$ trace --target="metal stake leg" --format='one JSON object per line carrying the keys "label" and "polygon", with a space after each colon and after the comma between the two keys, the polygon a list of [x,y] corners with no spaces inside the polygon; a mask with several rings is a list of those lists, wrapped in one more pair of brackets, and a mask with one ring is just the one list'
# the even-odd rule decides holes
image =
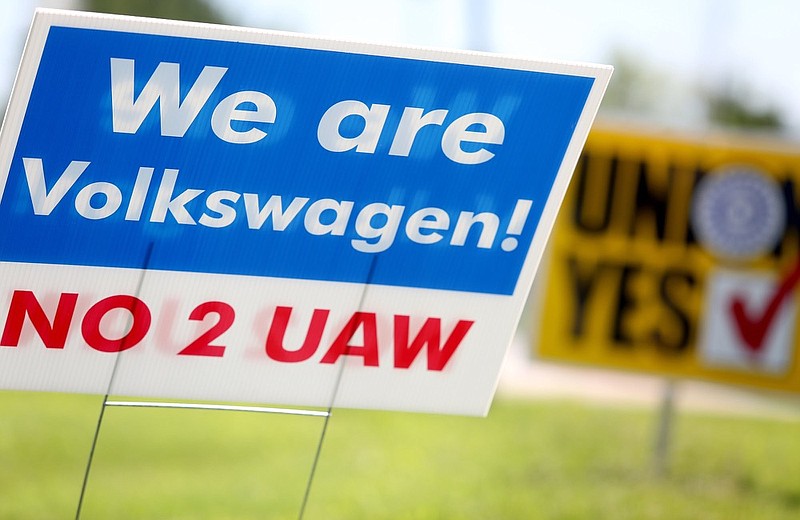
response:
{"label": "metal stake leg", "polygon": [[654,448],[654,470],[656,475],[660,477],[666,475],[669,469],[669,456],[675,407],[674,402],[677,383],[672,379],[666,379],[661,398],[657,432]]}

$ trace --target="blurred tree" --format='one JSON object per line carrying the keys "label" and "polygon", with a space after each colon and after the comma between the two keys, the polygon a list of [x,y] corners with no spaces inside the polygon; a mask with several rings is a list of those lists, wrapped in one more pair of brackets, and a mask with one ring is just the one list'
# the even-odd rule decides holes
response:
{"label": "blurred tree", "polygon": [[182,0],[178,1],[168,0],[84,0],[84,5],[87,10],[96,12],[142,16],[169,19],[225,24],[227,20],[206,0]]}
{"label": "blurred tree", "polygon": [[635,112],[641,113],[649,111],[658,105],[662,87],[665,83],[664,77],[646,66],[644,60],[629,51],[621,49],[616,49],[612,51],[609,63],[613,64],[615,69],[613,76],[603,100],[602,107],[616,111]]}
{"label": "blurred tree", "polygon": [[677,77],[651,67],[645,59],[626,49],[616,49],[611,54],[610,63],[614,64],[615,70],[600,108],[606,115],[631,117],[663,123],[681,123],[690,126],[708,124],[723,128],[779,132],[785,129],[785,122],[780,110],[771,104],[757,104],[758,97],[743,86],[737,85],[730,79],[719,81],[713,87],[702,89]]}
{"label": "blurred tree", "polygon": [[765,108],[753,107],[749,101],[750,97],[741,91],[736,92],[726,89],[727,90],[712,91],[705,96],[708,108],[708,117],[711,122],[719,126],[743,129],[766,130],[778,131],[783,129],[785,125],[782,116],[776,108],[769,106]]}

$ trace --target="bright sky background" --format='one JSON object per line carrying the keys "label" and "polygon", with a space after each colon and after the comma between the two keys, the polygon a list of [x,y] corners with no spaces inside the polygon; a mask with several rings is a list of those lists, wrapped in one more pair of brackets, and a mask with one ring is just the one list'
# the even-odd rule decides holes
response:
{"label": "bright sky background", "polygon": [[[613,49],[625,49],[663,78],[658,90],[664,98],[663,109],[657,115],[664,124],[684,127],[699,121],[691,96],[700,86],[723,83],[747,88],[756,102],[773,104],[782,110],[793,138],[800,139],[800,2],[793,0],[344,0],[212,0],[234,24],[281,29],[351,39],[450,48],[477,48],[538,59],[612,63]],[[0,99],[7,98],[33,11],[37,5],[68,7],[76,2],[67,0],[36,1],[0,2]]]}

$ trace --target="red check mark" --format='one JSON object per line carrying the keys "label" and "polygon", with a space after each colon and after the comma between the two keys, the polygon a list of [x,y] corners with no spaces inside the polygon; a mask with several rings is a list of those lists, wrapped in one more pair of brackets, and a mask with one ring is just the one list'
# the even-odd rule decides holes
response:
{"label": "red check mark", "polygon": [[775,290],[761,316],[753,316],[745,307],[745,301],[741,295],[737,295],[732,299],[730,309],[734,316],[739,334],[744,341],[746,347],[754,354],[758,354],[762,349],[766,334],[784,302],[800,281],[800,261],[798,261],[791,272],[783,279]]}

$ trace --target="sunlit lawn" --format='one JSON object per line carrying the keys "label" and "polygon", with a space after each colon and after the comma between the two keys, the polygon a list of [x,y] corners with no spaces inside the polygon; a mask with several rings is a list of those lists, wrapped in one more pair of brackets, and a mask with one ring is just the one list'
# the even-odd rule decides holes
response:
{"label": "sunlit lawn", "polygon": [[[362,411],[334,410],[304,518],[311,519],[760,519],[800,519],[800,422],[680,414],[676,423],[670,473],[663,478],[652,474],[651,457],[656,415],[652,410],[611,408],[558,401],[497,401],[487,419]],[[107,408],[83,507],[83,519],[246,519],[297,518],[322,427],[322,418],[227,412]],[[0,519],[73,519],[100,404],[101,397],[0,392]]]}

